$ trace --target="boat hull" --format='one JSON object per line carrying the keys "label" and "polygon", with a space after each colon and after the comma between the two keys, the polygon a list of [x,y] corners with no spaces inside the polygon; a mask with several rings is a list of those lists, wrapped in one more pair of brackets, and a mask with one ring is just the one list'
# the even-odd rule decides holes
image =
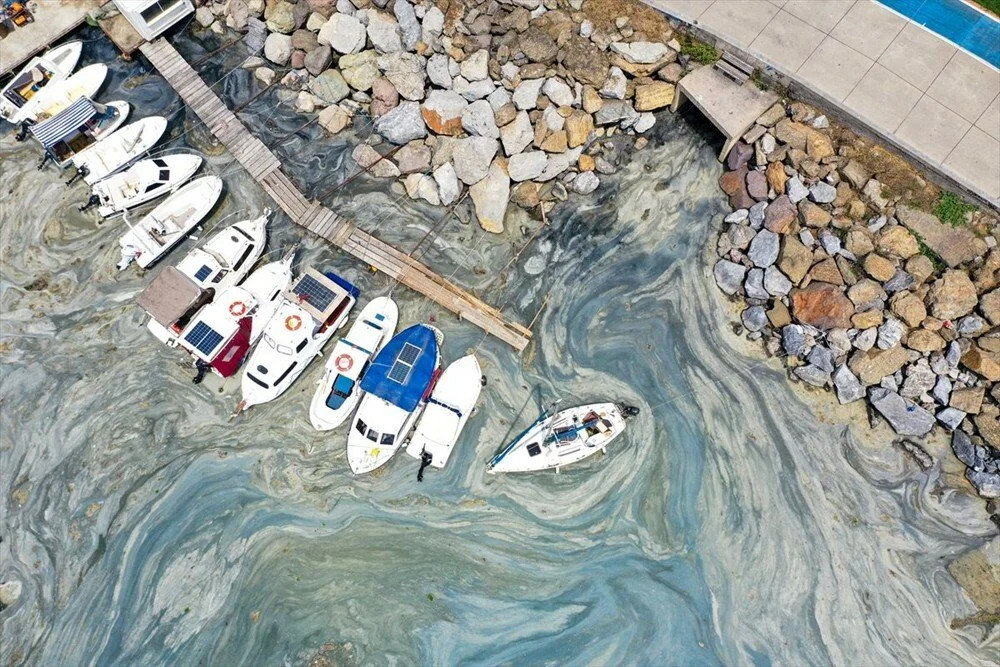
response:
{"label": "boat hull", "polygon": [[16,124],[25,120],[38,121],[53,116],[76,100],[85,97],[93,98],[104,83],[108,73],[107,65],[97,63],[83,68],[60,82],[46,86],[7,120]]}
{"label": "boat hull", "polygon": [[[103,218],[156,199],[176,189],[193,177],[202,164],[202,157],[194,155],[180,154],[139,161],[129,167],[94,184],[92,192],[99,200],[98,212]],[[166,165],[167,176],[166,180],[160,180],[159,175],[162,170],[154,160]]]}
{"label": "boat hull", "polygon": [[84,172],[84,181],[91,186],[125,167],[155,145],[166,131],[167,119],[161,116],[151,116],[136,121],[119,129],[82,153],[72,159],[73,166]]}
{"label": "boat hull", "polygon": [[[372,394],[364,394],[348,435],[347,456],[349,465],[353,473],[357,475],[369,473],[385,465],[396,453],[416,421],[423,407],[422,402],[413,412],[408,412]],[[377,429],[374,442],[360,432],[363,426],[366,432]],[[387,434],[392,436],[392,442],[385,442]]]}
{"label": "boat hull", "polygon": [[406,447],[407,454],[419,460],[425,453],[431,456],[430,465],[439,469],[445,467],[478,400],[482,387],[482,372],[475,355],[468,355],[451,363],[441,375]]}
{"label": "boat hull", "polygon": [[[82,41],[76,40],[50,50],[30,60],[18,73],[0,92],[0,117],[9,119],[13,122],[21,122],[14,118],[19,110],[38,94],[42,92],[50,85],[60,83],[70,76],[78,63],[82,50]],[[45,85],[32,91],[32,95],[19,107],[7,98],[8,91],[27,83],[25,76],[30,74],[31,70],[36,67],[42,67],[48,74]]]}

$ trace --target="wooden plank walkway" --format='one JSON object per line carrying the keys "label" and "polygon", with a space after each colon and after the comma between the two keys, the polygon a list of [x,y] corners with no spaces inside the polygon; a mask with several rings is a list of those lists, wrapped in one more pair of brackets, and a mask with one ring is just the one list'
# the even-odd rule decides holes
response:
{"label": "wooden plank walkway", "polygon": [[140,49],[184,101],[199,117],[236,159],[293,221],[332,243],[362,261],[424,295],[520,351],[526,347],[531,338],[530,330],[519,324],[506,321],[500,312],[437,274],[410,256],[370,235],[319,202],[309,200],[284,173],[279,160],[214,93],[179,53],[162,38],[141,45]]}

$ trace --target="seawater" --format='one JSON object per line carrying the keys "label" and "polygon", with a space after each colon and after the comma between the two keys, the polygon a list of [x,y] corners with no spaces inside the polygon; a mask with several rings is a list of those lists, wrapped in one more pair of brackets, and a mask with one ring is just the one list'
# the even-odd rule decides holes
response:
{"label": "seawater", "polygon": [[[192,384],[188,360],[150,337],[134,299],[154,274],[115,273],[120,220],[97,225],[93,215],[75,210],[87,195],[82,183],[66,188],[52,168],[36,172],[37,146],[15,143],[9,127],[0,141],[2,337],[0,424],[3,531],[0,578],[24,583],[20,601],[0,614],[0,656],[6,665],[305,664],[318,655],[334,664],[991,664],[998,641],[973,627],[951,631],[948,621],[975,611],[945,569],[948,560],[991,533],[975,502],[943,488],[937,472],[921,473],[895,448],[845,421],[820,420],[775,364],[732,332],[735,311],[715,287],[711,275],[715,228],[727,208],[718,190],[717,139],[698,117],[662,114],[650,144],[591,197],[571,197],[506,273],[500,272],[538,223],[532,219],[501,237],[411,200],[384,181],[358,177],[326,199],[346,216],[402,249],[420,246],[418,258],[525,323],[539,312],[533,345],[524,356],[296,228],[284,215],[275,215],[268,244],[277,253],[298,244],[298,264],[333,269],[359,285],[364,299],[391,292],[401,306],[401,325],[432,320],[443,332],[445,361],[476,349],[489,383],[448,467],[416,481],[417,462],[400,453],[381,473],[354,479],[347,467],[344,430],[320,435],[308,425],[307,407],[324,360],[317,360],[286,395],[229,422],[237,396]],[[566,404],[612,399],[639,406],[643,412],[607,453],[556,474],[498,477],[485,474],[483,463],[548,400]],[[272,203],[228,155],[210,148],[206,135],[147,64],[123,62],[99,34],[87,28],[83,62],[114,61],[102,98],[131,101],[135,117],[171,113],[169,146],[204,153],[204,172],[224,175],[225,197],[199,238],[220,221],[249,217]],[[297,182],[315,197],[352,174],[349,151],[370,127],[329,138],[315,124],[289,137],[306,120],[265,95],[243,117],[279,153]],[[257,90],[249,72],[236,69],[216,87],[233,107]],[[233,46],[201,66],[209,83],[236,67],[245,54]],[[192,59],[216,47],[179,36],[176,45]],[[174,263],[194,242],[189,240],[166,259]]]}

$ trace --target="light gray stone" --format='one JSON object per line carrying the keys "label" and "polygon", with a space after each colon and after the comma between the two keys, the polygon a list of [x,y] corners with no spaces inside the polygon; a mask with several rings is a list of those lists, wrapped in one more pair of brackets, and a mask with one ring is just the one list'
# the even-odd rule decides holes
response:
{"label": "light gray stone", "polygon": [[946,375],[941,375],[936,378],[935,384],[932,390],[932,395],[937,402],[942,405],[947,406],[949,402],[953,385],[951,380]]}
{"label": "light gray stone", "polygon": [[664,44],[656,42],[612,42],[609,49],[632,63],[639,64],[651,64],[656,63],[671,53],[670,49]]}
{"label": "light gray stone", "polygon": [[608,78],[598,92],[602,98],[624,100],[627,88],[627,79],[623,71],[619,67],[612,66],[609,71]]}
{"label": "light gray stone", "polygon": [[582,172],[575,178],[572,184],[572,189],[579,194],[585,195],[594,192],[599,185],[599,177],[592,171],[590,172]]}
{"label": "light gray stone", "polygon": [[421,56],[403,51],[379,55],[377,59],[377,65],[398,92],[401,97],[407,100],[415,101],[423,99],[425,82],[425,62]]}
{"label": "light gray stone", "polygon": [[956,431],[967,415],[957,408],[947,407],[937,412],[936,417],[949,431]]}
{"label": "light gray stone", "polygon": [[865,393],[864,388],[858,379],[846,364],[841,364],[835,371],[832,377],[838,399],[841,404],[847,404],[859,400],[864,397]]}
{"label": "light gray stone", "polygon": [[572,89],[565,82],[558,78],[552,77],[545,80],[541,90],[556,106],[569,106],[573,104],[574,100],[574,94]]}
{"label": "light gray stone", "polygon": [[[470,187],[470,195],[473,201],[480,226],[486,231],[494,233],[502,233],[504,217],[507,209],[510,190],[510,180],[499,160],[495,160],[489,167],[486,177]],[[480,138],[471,138],[467,140]]]}
{"label": "light gray stone", "polygon": [[405,144],[413,140],[425,137],[427,133],[426,126],[420,111],[420,104],[410,101],[404,101],[375,121],[375,131],[394,144]]}
{"label": "light gray stone", "polygon": [[743,222],[747,220],[749,214],[747,209],[739,209],[727,215],[724,219],[724,222],[729,223],[739,223]]}
{"label": "light gray stone", "polygon": [[782,328],[781,332],[782,342],[782,346],[788,356],[804,356],[806,349],[806,343],[805,330],[803,326],[796,324],[788,324]]}
{"label": "light gray stone", "polygon": [[764,288],[764,271],[759,268],[753,268],[748,271],[744,284],[744,290],[748,298],[764,300],[768,299],[770,295]]}
{"label": "light gray stone", "polygon": [[438,187],[438,193],[442,204],[449,205],[456,201],[461,192],[462,187],[458,179],[453,166],[451,162],[447,162],[434,169],[433,174],[434,179]]}
{"label": "light gray stone", "polygon": [[264,55],[268,60],[277,65],[282,66],[286,65],[290,58],[292,50],[291,39],[289,35],[273,32],[266,39],[264,43]]}
{"label": "light gray stone", "polygon": [[329,104],[334,104],[346,98],[350,93],[350,88],[341,74],[338,70],[330,69],[323,72],[310,82],[310,90],[317,96]]}
{"label": "light gray stone", "polygon": [[425,13],[422,20],[422,25],[423,31],[432,37],[439,37],[442,33],[444,25],[444,14],[437,6],[431,6]]}
{"label": "light gray stone", "polygon": [[495,139],[499,138],[500,133],[495,121],[494,112],[487,100],[477,100],[464,109],[461,116],[463,128],[470,134]]}
{"label": "light gray stone", "polygon": [[[472,136],[460,139],[456,142],[452,155],[452,161],[458,178],[463,182],[469,185],[475,184],[487,178],[493,159],[497,152],[499,145],[496,140],[485,137]],[[504,179],[509,180],[505,172]],[[492,180],[500,180],[495,177],[491,177]],[[509,192],[509,181],[507,188]]]}
{"label": "light gray stone", "polygon": [[495,113],[496,112],[507,104],[511,102],[511,95],[506,89],[499,87],[494,89],[494,91],[488,95],[486,99]]}
{"label": "light gray stone", "polygon": [[355,17],[344,14],[335,13],[320,30],[318,36],[318,42],[322,45],[328,45],[340,54],[356,53],[362,50],[366,43],[367,34],[365,26]]}
{"label": "light gray stone", "polygon": [[410,173],[404,180],[404,186],[408,195],[413,199],[421,199],[435,206],[440,205],[440,199],[435,181],[431,175],[416,173]]}
{"label": "light gray stone", "polygon": [[885,320],[878,328],[877,346],[881,349],[886,350],[891,348],[898,344],[902,339],[906,332],[906,326],[900,320],[890,317]]}
{"label": "light gray stone", "polygon": [[489,76],[488,68],[489,54],[486,49],[481,49],[471,54],[461,63],[460,67],[461,75],[470,82],[484,80]]}
{"label": "light gray stone", "polygon": [[834,373],[835,357],[834,352],[824,345],[817,344],[812,347],[806,357],[808,362],[820,368],[828,373]]}
{"label": "light gray stone", "polygon": [[820,232],[819,238],[820,244],[826,253],[831,256],[837,255],[841,249],[841,242],[838,237],[825,230]]}
{"label": "light gray stone", "polygon": [[759,231],[751,242],[748,252],[748,256],[756,267],[766,268],[774,264],[778,257],[780,246],[780,236],[766,229],[763,229]]}
{"label": "light gray stone", "polygon": [[797,175],[790,178],[786,181],[786,194],[792,203],[796,203],[807,197],[809,193],[809,191],[801,181]]}
{"label": "light gray stone", "polygon": [[935,417],[926,410],[913,402],[888,389],[881,387],[877,387],[870,390],[869,398],[872,405],[889,423],[898,434],[908,436],[922,436],[928,433],[933,427],[935,423]]}
{"label": "light gray stone", "polygon": [[728,260],[722,259],[717,262],[714,267],[714,275],[716,282],[721,290],[729,295],[735,295],[742,284],[747,271],[743,265],[732,262]]}
{"label": "light gray stone", "polygon": [[763,306],[756,305],[746,308],[741,314],[741,319],[744,326],[748,331],[755,332],[762,330],[768,323],[766,312]]}
{"label": "light gray stone", "polygon": [[855,348],[864,351],[870,350],[875,345],[877,337],[877,330],[874,326],[858,333],[853,342]]}
{"label": "light gray stone", "polygon": [[516,154],[510,157],[508,165],[508,172],[512,181],[519,182],[536,178],[542,173],[547,163],[547,155],[542,151],[530,151],[522,153]]}
{"label": "light gray stone", "polygon": [[815,203],[832,203],[836,197],[837,192],[835,187],[827,183],[821,181],[812,185],[809,190],[809,196]]}
{"label": "light gray stone", "polygon": [[386,13],[371,8],[367,10],[368,19],[367,34],[374,49],[379,53],[390,53],[402,50],[403,46],[398,23],[394,17]]}
{"label": "light gray stone", "polygon": [[[393,10],[399,25],[404,47],[408,50],[414,50],[421,38],[421,25],[418,21],[413,5],[406,0],[395,0]],[[436,34],[440,35],[441,29],[436,26],[437,19],[435,15],[431,21],[429,32],[433,33],[430,29],[436,28]],[[438,8],[433,8],[425,13],[424,18],[426,23],[428,16]],[[443,28],[443,15],[441,15],[441,24]],[[440,10],[436,11],[440,14]]]}
{"label": "light gray stone", "polygon": [[428,77],[433,84],[444,89],[450,89],[452,86],[452,77],[449,71],[449,57],[445,54],[437,53],[430,56],[427,62],[426,72]]}
{"label": "light gray stone", "polygon": [[616,100],[610,99],[605,101],[601,107],[594,115],[595,124],[600,125],[605,125],[615,123],[621,123],[624,128],[639,119],[639,113],[635,111],[630,102],[626,100]]}
{"label": "light gray stone", "polygon": [[530,110],[536,108],[537,100],[545,80],[544,78],[523,80],[516,88],[512,96],[512,101],[519,110]]}
{"label": "light gray stone", "polygon": [[906,377],[899,392],[903,396],[909,398],[917,398],[933,389],[935,385],[937,377],[930,367],[926,359],[921,359],[908,367],[906,373]]}
{"label": "light gray stone", "polygon": [[639,114],[638,118],[631,127],[635,132],[640,134],[644,133],[653,127],[656,121],[655,115],[651,112],[644,112]]}
{"label": "light gray stone", "polygon": [[830,381],[830,373],[812,364],[798,367],[793,370],[794,375],[810,385],[822,388]]}
{"label": "light gray stone", "polygon": [[768,205],[767,202],[758,202],[749,208],[748,213],[748,222],[752,229],[759,230],[763,227],[766,209]]}
{"label": "light gray stone", "polygon": [[986,324],[984,319],[976,315],[968,315],[960,319],[957,325],[957,331],[960,336],[970,337],[980,332],[985,328]]}
{"label": "light gray stone", "polygon": [[526,147],[532,143],[534,136],[534,131],[528,115],[526,111],[520,111],[510,123],[500,128],[500,133],[501,139],[506,155],[512,156],[523,151]]}
{"label": "light gray stone", "polygon": [[495,84],[489,78],[481,80],[469,82],[463,77],[459,76],[454,78],[452,88],[466,99],[472,101],[486,98],[496,90]]}

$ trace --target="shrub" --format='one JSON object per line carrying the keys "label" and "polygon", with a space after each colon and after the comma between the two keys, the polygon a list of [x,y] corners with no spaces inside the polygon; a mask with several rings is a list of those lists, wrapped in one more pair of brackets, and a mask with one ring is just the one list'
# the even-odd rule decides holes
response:
{"label": "shrub", "polygon": [[944,192],[940,197],[936,203],[933,212],[941,221],[953,226],[960,226],[966,224],[966,214],[974,210],[975,207],[962,201],[955,193],[949,192]]}
{"label": "shrub", "polygon": [[711,64],[718,60],[720,56],[715,47],[690,36],[686,36],[681,43],[682,48],[681,52],[688,55],[697,62],[705,64]]}

